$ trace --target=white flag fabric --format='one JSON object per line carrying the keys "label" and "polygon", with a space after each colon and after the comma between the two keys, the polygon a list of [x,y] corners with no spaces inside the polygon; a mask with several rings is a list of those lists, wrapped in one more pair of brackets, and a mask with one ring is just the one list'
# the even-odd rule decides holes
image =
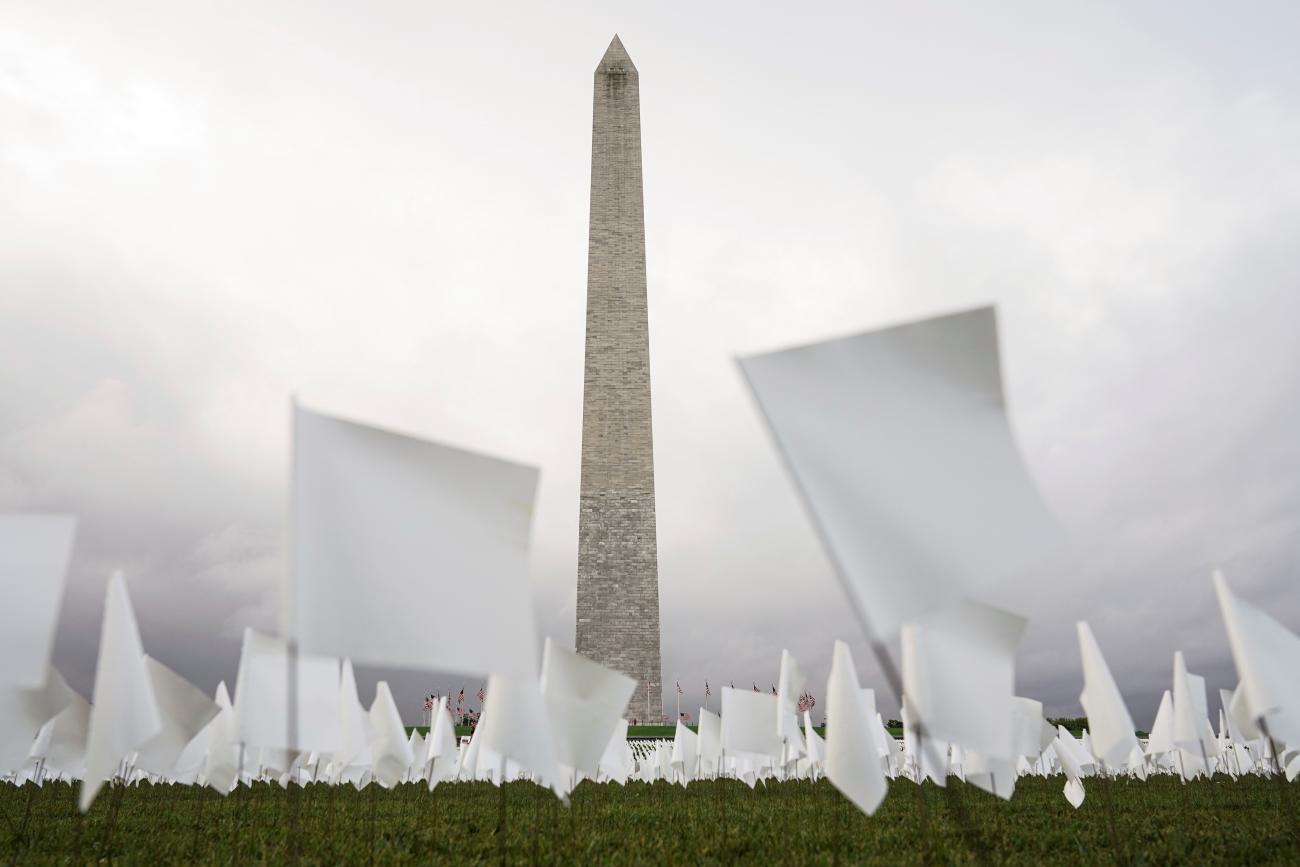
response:
{"label": "white flag fabric", "polygon": [[697,733],[699,738],[697,750],[701,766],[701,773],[718,773],[722,770],[721,766],[722,758],[722,722],[719,716],[702,707],[699,712]]}
{"label": "white flag fabric", "polygon": [[774,695],[725,687],[720,689],[721,707],[722,748],[728,756],[740,753],[748,753],[780,759],[782,755],[783,745],[776,726],[777,714],[777,701]]}
{"label": "white flag fabric", "polygon": [[1204,678],[1188,672],[1182,652],[1177,650],[1174,657],[1174,669],[1172,689],[1173,703],[1173,738],[1175,746],[1181,750],[1180,770],[1186,777],[1195,776],[1197,772],[1208,772],[1208,752],[1212,747],[1214,740],[1207,713],[1207,698]]}
{"label": "white flag fabric", "polygon": [[1085,685],[1079,700],[1086,714],[1096,756],[1113,769],[1120,769],[1139,746],[1133,722],[1122,696],[1090,628],[1086,622],[1080,621],[1076,625],[1080,647]]}
{"label": "white flag fabric", "polygon": [[370,745],[374,778],[384,788],[391,788],[403,781],[415,758],[387,681],[379,681],[376,688],[376,697],[370,709],[369,716],[371,735]]}
{"label": "white flag fabric", "polygon": [[905,694],[926,738],[955,743],[993,758],[1014,759],[1014,658],[1027,621],[1016,615],[968,599],[932,612],[905,625],[902,634],[902,672]]}
{"label": "white flag fabric", "polygon": [[43,685],[32,688],[7,685],[0,685],[0,775],[16,771],[24,764],[37,733],[58,714],[71,703],[74,695],[60,674],[52,668],[48,668]]}
{"label": "white flag fabric", "polygon": [[[265,635],[246,627],[244,634],[234,699],[239,740],[250,746],[293,750],[338,751],[344,746],[337,700],[340,687],[340,661],[335,657],[302,652],[292,653],[284,639]],[[289,743],[289,685],[291,657],[297,660],[296,743]]]}
{"label": "white flag fabric", "polygon": [[610,781],[625,785],[632,767],[632,756],[627,737],[628,721],[621,718],[616,724],[600,760],[599,771]]}
{"label": "white flag fabric", "polygon": [[237,739],[238,727],[232,702],[224,681],[218,684],[213,701],[218,707],[218,714],[208,725],[201,736],[208,742],[208,748],[203,771],[207,785],[224,796],[232,791],[237,782],[240,771],[240,750]]}
{"label": "white flag fabric", "polygon": [[103,783],[116,774],[123,759],[162,730],[162,721],[123,575],[118,571],[108,582],[85,758],[86,772],[81,787],[79,804],[82,812],[87,811]]}
{"label": "white flag fabric", "polygon": [[779,736],[787,745],[787,762],[807,753],[807,751],[799,725],[798,716],[798,703],[806,681],[795,660],[788,650],[783,650],[778,678],[777,727]]}
{"label": "white flag fabric", "polygon": [[1053,742],[1053,747],[1062,769],[1067,778],[1063,792],[1070,804],[1077,809],[1083,802],[1086,794],[1082,781],[1083,777],[1091,769],[1093,759],[1072,735],[1062,726],[1058,726],[1058,736]]}
{"label": "white flag fabric", "polygon": [[1272,737],[1291,746],[1300,746],[1300,648],[1300,638],[1258,608],[1233,593],[1220,573],[1215,572],[1214,583],[1240,682],[1234,699],[1238,704],[1239,714],[1230,715],[1239,728],[1253,736],[1262,717]]}
{"label": "white flag fabric", "polygon": [[171,773],[188,745],[218,713],[219,708],[205,693],[166,666],[147,655],[145,661],[159,710],[162,727],[158,733],[140,747],[134,763],[137,767],[158,775],[166,775]]}
{"label": "white flag fabric", "polygon": [[1173,703],[1170,691],[1166,690],[1163,694],[1155,717],[1149,732],[1148,742],[1145,752],[1148,756],[1158,757],[1175,749],[1174,736]]}
{"label": "white flag fabric", "polygon": [[1043,707],[1041,702],[1018,696],[1013,699],[1012,708],[1013,747],[1016,758],[1035,758],[1049,748],[1056,735],[1056,730],[1043,718]]}
{"label": "white flag fabric", "polygon": [[545,702],[555,740],[556,756],[559,762],[592,778],[596,777],[609,733],[621,718],[636,687],[635,679],[605,667],[555,643],[548,636],[544,646],[540,688]]}
{"label": "white flag fabric", "polygon": [[72,693],[70,703],[55,716],[46,753],[46,765],[51,771],[74,777],[82,777],[85,772],[85,758],[91,706],[79,695]]}
{"label": "white flag fabric", "polygon": [[454,725],[447,707],[448,697],[439,697],[438,704],[433,713],[433,723],[427,743],[427,761],[431,762],[428,784],[431,791],[438,783],[454,779],[460,770],[460,759]]}
{"label": "white flag fabric", "polygon": [[[502,760],[512,760],[537,775],[561,797],[566,797],[573,780],[560,772],[550,720],[536,677],[507,677],[493,673],[489,675],[481,717],[474,738],[480,750],[492,752]],[[498,768],[493,770],[499,783],[500,775]]]}
{"label": "white flag fabric", "polygon": [[697,769],[698,745],[698,735],[689,729],[683,721],[679,719],[676,725],[672,750],[670,758],[670,766],[677,775],[676,781],[683,786],[696,777]]}
{"label": "white flag fabric", "polygon": [[867,815],[873,814],[887,793],[887,784],[871,727],[874,723],[874,709],[868,707],[865,694],[860,685],[848,645],[841,641],[835,641],[831,671],[828,679],[826,701],[825,774],[833,785]]}
{"label": "white flag fabric", "polygon": [[0,513],[0,600],[0,660],[0,687],[39,688],[43,685],[54,637],[76,525],[75,516],[34,514]]}
{"label": "white flag fabric", "polygon": [[[292,539],[293,579],[290,589],[291,631],[304,651],[348,657],[357,662],[470,673],[536,676],[536,645],[527,569],[529,533],[538,474],[537,469],[295,408]],[[427,606],[410,604],[414,594],[435,597],[440,588],[473,616],[443,618],[432,629]]]}
{"label": "white flag fabric", "polygon": [[346,765],[370,766],[371,762],[369,720],[360,702],[351,660],[344,659],[338,695],[338,711],[341,727],[341,745],[334,757],[335,769],[335,784]]}
{"label": "white flag fabric", "polygon": [[979,581],[1001,578],[1039,561],[1053,548],[1057,532],[1025,468],[1005,413],[994,308],[985,308],[742,359],[741,366],[860,618],[881,638],[891,636],[903,622],[970,593]]}
{"label": "white flag fabric", "polygon": [[809,711],[805,710],[803,715],[808,759],[815,766],[819,765],[825,760],[825,741],[814,729]]}

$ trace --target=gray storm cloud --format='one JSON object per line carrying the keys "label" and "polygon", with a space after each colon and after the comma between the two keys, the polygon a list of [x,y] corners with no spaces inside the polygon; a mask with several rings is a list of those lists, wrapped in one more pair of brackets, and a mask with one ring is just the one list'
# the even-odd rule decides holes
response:
{"label": "gray storm cloud", "polygon": [[[1238,591],[1299,628],[1300,348],[1292,333],[1300,315],[1300,65],[1289,45],[1299,22],[1292,6],[1189,11],[1183,4],[1061,10],[1028,3],[930,14],[905,4],[830,7],[809,15],[775,4],[630,11],[592,3],[498,14],[404,3],[391,6],[13,2],[0,15],[0,509],[75,510],[82,518],[55,659],[77,689],[89,690],[106,575],[120,565],[128,575],[147,651],[207,689],[233,677],[242,625],[271,626],[282,561],[290,394],[330,411],[537,464],[544,470],[534,533],[533,588],[540,631],[573,641],[591,69],[616,30],[641,69],[665,685],[680,680],[693,710],[705,683],[769,686],[787,646],[816,683],[826,676],[834,636],[851,641],[862,676],[881,688],[860,635],[737,375],[733,357],[988,303],[998,304],[1011,421],[1043,494],[1074,538],[1074,551],[1049,572],[1003,588],[995,601],[1031,618],[1019,665],[1019,690],[1073,715],[1081,682],[1072,622],[1088,618],[1140,725],[1150,721],[1178,648],[1215,689],[1235,681],[1208,574],[1221,565]],[[427,689],[478,688],[450,674],[387,673],[408,719]],[[426,588],[430,617],[457,616],[454,588]]]}

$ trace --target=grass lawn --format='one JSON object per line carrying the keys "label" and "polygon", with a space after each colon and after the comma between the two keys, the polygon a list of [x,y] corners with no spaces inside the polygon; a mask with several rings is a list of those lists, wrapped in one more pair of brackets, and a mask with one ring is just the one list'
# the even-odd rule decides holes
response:
{"label": "grass lawn", "polygon": [[[422,785],[404,785],[393,791],[314,785],[291,793],[275,785],[259,784],[223,798],[208,789],[150,785],[103,791],[85,818],[75,812],[75,786],[53,783],[42,787],[0,785],[0,857],[17,864],[81,864],[115,857],[126,863],[287,863],[291,811],[297,810],[302,864],[353,864],[507,863],[524,864],[882,863],[974,863],[977,847],[991,864],[1235,864],[1298,863],[1300,846],[1282,793],[1295,802],[1300,785],[1283,786],[1277,779],[1210,780],[1184,785],[1166,776],[1147,782],[1111,780],[1111,810],[1101,781],[1089,781],[1087,801],[1076,811],[1061,796],[1062,779],[1022,778],[1012,801],[1005,803],[952,779],[948,791],[898,780],[875,817],[861,816],[826,781],[775,783],[752,790],[736,781],[694,783],[687,789],[667,784],[579,785],[569,810],[530,782],[511,783],[502,791],[485,783],[444,784],[431,793]],[[504,803],[505,835],[496,834]],[[965,814],[964,831],[954,808]]]}

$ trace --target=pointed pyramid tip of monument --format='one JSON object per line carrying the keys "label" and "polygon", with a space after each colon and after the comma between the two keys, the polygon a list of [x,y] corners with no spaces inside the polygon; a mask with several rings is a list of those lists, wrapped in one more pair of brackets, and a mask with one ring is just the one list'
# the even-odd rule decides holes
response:
{"label": "pointed pyramid tip of monument", "polygon": [[617,33],[613,37],[597,68],[597,73],[608,72],[617,70],[624,72],[636,72],[636,68],[621,41]]}

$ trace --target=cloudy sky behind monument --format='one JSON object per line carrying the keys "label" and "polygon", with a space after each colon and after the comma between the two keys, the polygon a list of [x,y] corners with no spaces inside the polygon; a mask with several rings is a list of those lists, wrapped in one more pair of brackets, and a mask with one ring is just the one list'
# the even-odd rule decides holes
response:
{"label": "cloudy sky behind monument", "polygon": [[[1077,543],[1068,563],[1003,590],[996,601],[1030,617],[1018,687],[1060,713],[1076,713],[1081,681],[1073,621],[1088,618],[1141,725],[1150,722],[1177,648],[1213,690],[1235,682],[1208,575],[1219,564],[1239,591],[1300,628],[1300,264],[1294,246],[1300,234],[1300,11],[1285,1],[1230,13],[1213,3],[919,9],[913,4],[634,6],[516,4],[493,11],[441,3],[67,3],[44,0],[0,7],[0,509],[73,510],[82,517],[55,662],[84,693],[90,686],[104,583],[112,567],[127,571],[147,650],[209,690],[234,674],[242,625],[272,626],[287,497],[289,396],[334,413],[534,463],[543,469],[532,570],[541,631],[573,641],[592,70],[616,30],[641,71],[664,682],[680,679],[694,710],[704,683],[773,683],[782,646],[798,656],[819,691],[835,636],[850,640],[868,685],[883,686],[733,365],[736,356],[989,303],[998,304],[1012,422],[1043,494]],[[479,684],[405,674],[391,680],[411,720],[425,687]],[[411,594],[430,619],[477,616],[433,586]]]}

